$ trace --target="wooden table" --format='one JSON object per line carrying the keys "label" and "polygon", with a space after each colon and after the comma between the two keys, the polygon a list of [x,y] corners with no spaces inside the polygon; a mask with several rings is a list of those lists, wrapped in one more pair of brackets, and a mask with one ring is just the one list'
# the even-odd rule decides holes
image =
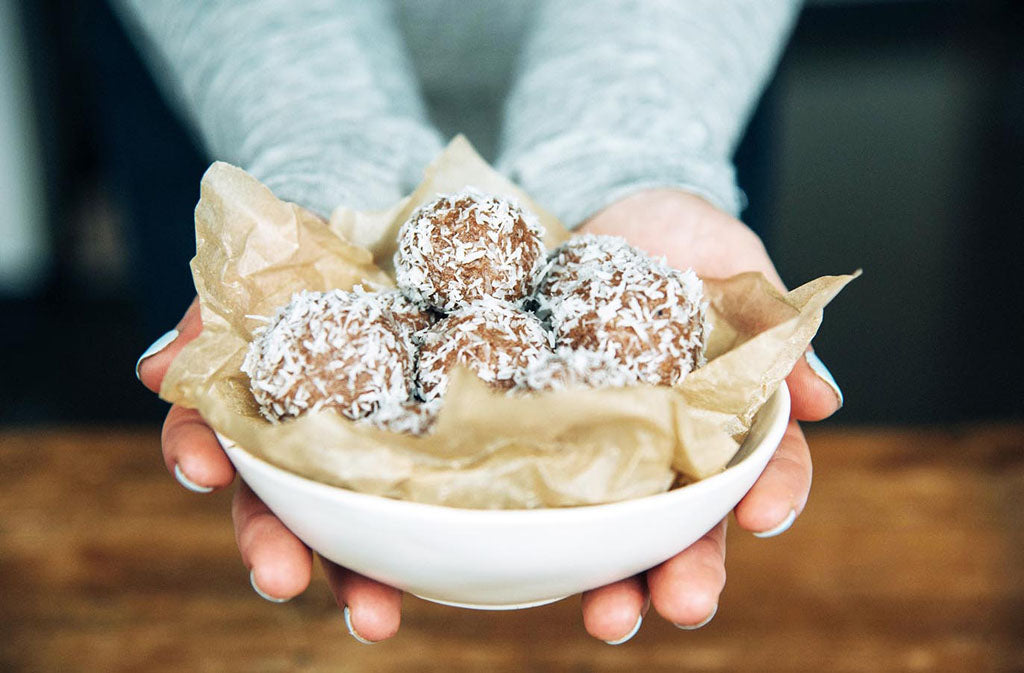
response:
{"label": "wooden table", "polygon": [[302,597],[278,606],[258,599],[236,554],[229,519],[229,493],[199,496],[180,489],[162,469],[156,429],[0,431],[0,671],[169,671],[405,671],[758,671],[1024,671],[1024,425],[993,425],[944,429],[829,429],[810,432],[816,456],[815,483],[808,511],[789,532],[775,539],[759,540],[733,526],[728,560],[729,582],[716,620],[698,632],[679,631],[651,613],[636,639],[616,648],[588,638],[582,627],[576,599],[526,611],[503,613],[464,611],[406,598],[403,628],[393,641],[368,647],[352,641],[320,577]]}

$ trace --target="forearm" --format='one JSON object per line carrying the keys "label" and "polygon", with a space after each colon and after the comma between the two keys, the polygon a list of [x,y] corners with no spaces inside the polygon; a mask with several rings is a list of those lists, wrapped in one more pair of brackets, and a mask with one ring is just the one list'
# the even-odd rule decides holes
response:
{"label": "forearm", "polygon": [[212,158],[241,165],[285,199],[296,201],[324,215],[341,202],[362,209],[389,206],[418,182],[423,167],[440,148],[440,140],[428,122],[404,50],[390,17],[390,5],[380,2],[297,0],[267,0],[260,2],[181,0],[172,3],[149,0],[116,0],[115,4],[152,63],[165,90],[192,123]]}
{"label": "forearm", "polygon": [[507,103],[500,164],[536,198],[573,227],[604,206],[643,188],[676,187],[696,193],[735,216],[741,208],[742,195],[735,183],[731,156],[749,115],[773,69],[796,12],[798,2],[762,2],[758,0],[684,0],[636,3],[614,0],[580,3],[563,0],[544,1],[522,56],[520,74]]}

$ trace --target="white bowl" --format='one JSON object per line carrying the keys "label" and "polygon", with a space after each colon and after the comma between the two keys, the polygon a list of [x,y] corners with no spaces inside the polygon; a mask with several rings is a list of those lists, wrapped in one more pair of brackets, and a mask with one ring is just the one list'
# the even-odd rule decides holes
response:
{"label": "white bowl", "polygon": [[534,510],[470,510],[408,502],[354,492],[308,480],[274,466],[223,440],[227,453],[245,482],[298,537],[328,560],[434,602],[479,609],[514,609],[539,605],[634,575],[662,562],[691,545],[727,515],[756,481],[782,438],[789,417],[790,396],[783,384],[760,411],[743,446],[725,471],[704,480],[661,494],[606,505]]}

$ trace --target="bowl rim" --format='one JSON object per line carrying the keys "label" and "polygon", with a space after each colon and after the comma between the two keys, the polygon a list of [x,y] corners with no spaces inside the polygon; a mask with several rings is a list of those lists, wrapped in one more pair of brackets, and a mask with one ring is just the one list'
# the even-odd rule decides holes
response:
{"label": "bowl rim", "polygon": [[720,482],[727,480],[741,465],[766,452],[774,452],[780,443],[789,420],[791,399],[787,384],[784,380],[761,408],[774,404],[777,410],[760,445],[739,460],[732,459],[724,470],[696,482],[660,493],[609,503],[563,507],[554,507],[527,509],[479,509],[424,503],[359,492],[309,479],[277,466],[247,451],[219,433],[214,433],[233,464],[237,456],[250,465],[296,486],[345,504],[370,506],[380,511],[393,511],[433,518],[440,515],[450,520],[459,520],[468,523],[481,521],[509,523],[520,521],[527,523],[542,518],[549,523],[564,520],[568,522],[604,517],[611,513],[627,514],[635,510],[657,509],[664,502],[683,497],[698,497],[701,492],[715,489]]}

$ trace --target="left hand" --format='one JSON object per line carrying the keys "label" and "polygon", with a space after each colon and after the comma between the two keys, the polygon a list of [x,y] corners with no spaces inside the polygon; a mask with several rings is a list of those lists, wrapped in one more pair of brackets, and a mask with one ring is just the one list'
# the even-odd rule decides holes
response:
{"label": "left hand", "polygon": [[[304,591],[311,579],[313,558],[310,549],[286,527],[245,483],[239,479],[231,509],[236,541],[243,562],[249,570],[252,587],[262,598],[277,603],[284,602]],[[172,405],[166,417],[161,437],[161,446],[166,467],[184,487],[194,492],[207,493],[227,487],[234,479],[235,471],[212,430],[196,410]],[[329,588],[343,612],[345,624],[352,636],[364,643],[376,642],[392,636],[398,629],[401,616],[402,592],[322,559],[322,563]],[[198,337],[202,329],[199,302],[196,298],[173,331],[160,340],[144,354],[137,365],[137,374],[144,386],[158,393],[170,364],[188,342]]]}
{"label": "left hand", "polygon": [[[670,265],[683,269],[690,267],[701,277],[726,277],[745,271],[759,271],[782,291],[786,291],[760,239],[746,225],[694,195],[676,190],[650,190],[631,195],[600,212],[581,227],[580,233],[616,235],[653,255],[666,257]],[[630,578],[584,593],[582,604],[584,622],[589,634],[608,643],[624,642],[635,633],[649,605],[668,620],[683,629],[700,627],[714,616],[725,581],[725,520],[702,538],[672,558],[640,576]],[[808,356],[800,360],[786,379],[792,396],[791,420],[780,445],[757,482],[733,511],[739,526],[764,538],[786,531],[803,509],[809,493],[812,469],[809,448],[797,421],[823,420],[842,407],[841,392],[811,349]]]}

